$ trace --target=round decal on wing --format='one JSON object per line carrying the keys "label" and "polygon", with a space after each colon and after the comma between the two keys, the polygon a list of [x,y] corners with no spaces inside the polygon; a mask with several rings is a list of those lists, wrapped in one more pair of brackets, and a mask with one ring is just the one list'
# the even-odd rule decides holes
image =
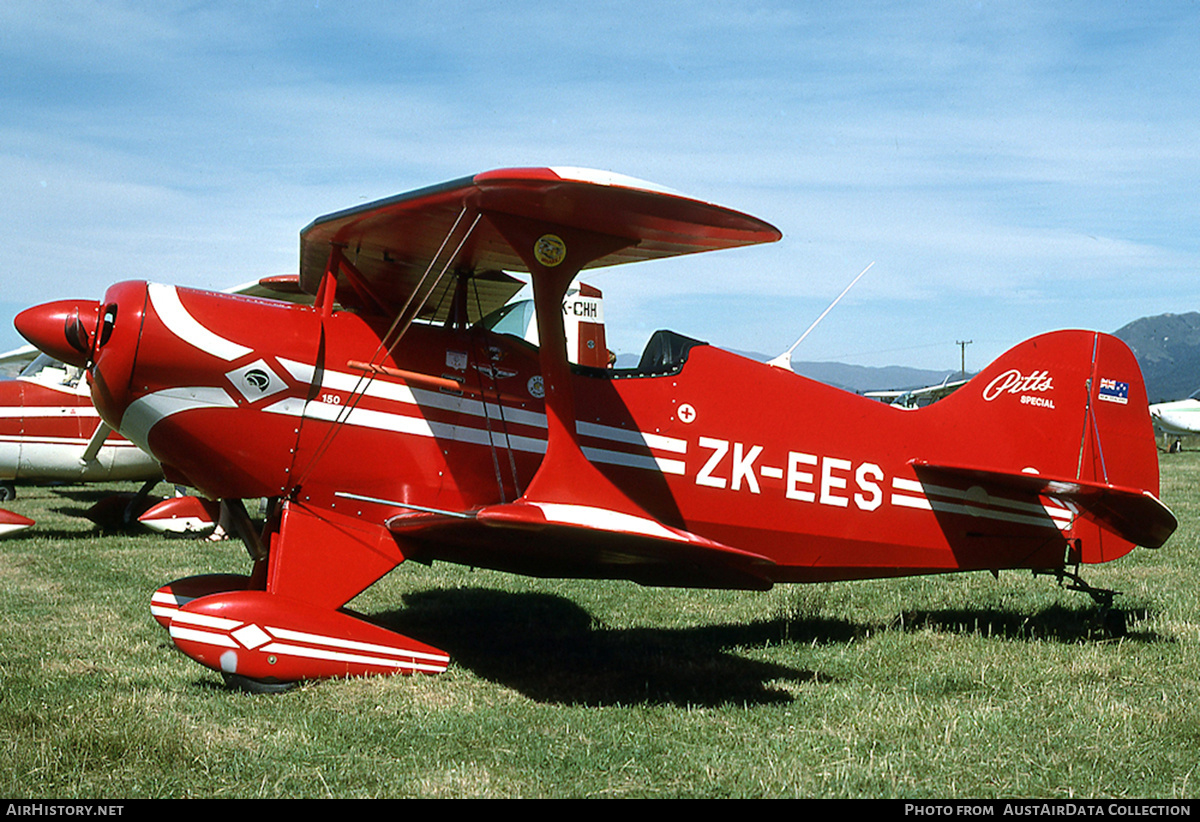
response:
{"label": "round decal on wing", "polygon": [[565,242],[555,234],[544,234],[535,242],[534,253],[535,259],[546,268],[552,268],[562,263],[566,255],[566,249]]}

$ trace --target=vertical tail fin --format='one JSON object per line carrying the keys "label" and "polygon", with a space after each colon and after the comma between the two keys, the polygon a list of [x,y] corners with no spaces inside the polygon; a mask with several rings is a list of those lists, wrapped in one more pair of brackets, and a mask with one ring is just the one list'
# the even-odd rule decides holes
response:
{"label": "vertical tail fin", "polygon": [[1076,514],[1066,534],[1077,541],[1077,561],[1102,563],[1126,554],[1135,544],[1158,548],[1170,535],[1178,524],[1170,511],[1157,500],[1159,485],[1158,460],[1141,371],[1130,349],[1114,336],[1088,331],[1059,331],[1033,338],[1010,350],[953,395],[929,408],[948,436],[960,435],[975,443],[970,460],[948,464],[932,460],[915,462],[924,470],[1054,499]]}

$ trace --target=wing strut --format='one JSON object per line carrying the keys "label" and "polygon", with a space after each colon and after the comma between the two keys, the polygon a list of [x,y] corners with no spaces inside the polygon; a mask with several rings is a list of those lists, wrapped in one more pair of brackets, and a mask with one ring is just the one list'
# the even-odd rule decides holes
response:
{"label": "wing strut", "polygon": [[101,420],[88,442],[81,460],[84,464],[96,459],[102,446],[111,432],[112,434],[112,429],[108,424]]}
{"label": "wing strut", "polygon": [[595,260],[636,244],[635,240],[498,212],[485,212],[485,216],[528,266],[531,273],[538,328],[548,439],[546,456],[522,497],[522,501],[581,503],[648,516],[584,458],[577,440],[575,402],[561,305],[570,285],[581,269]]}

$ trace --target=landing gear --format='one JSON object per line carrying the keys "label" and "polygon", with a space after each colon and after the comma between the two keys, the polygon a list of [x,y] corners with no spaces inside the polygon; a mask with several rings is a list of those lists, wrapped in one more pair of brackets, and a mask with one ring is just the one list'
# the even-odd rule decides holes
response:
{"label": "landing gear", "polygon": [[15,484],[11,482],[0,482],[0,501],[10,501],[16,498],[17,494]]}
{"label": "landing gear", "polygon": [[101,500],[91,507],[85,515],[104,531],[120,531],[133,526],[141,515],[160,500],[150,497],[150,493],[159,482],[158,478],[147,482],[135,493],[121,493],[112,495]]}
{"label": "landing gear", "polygon": [[254,694],[279,694],[293,689],[298,686],[299,682],[278,682],[257,680],[236,674],[222,673],[226,686],[231,690]]}
{"label": "landing gear", "polygon": [[[359,617],[341,606],[404,559],[383,526],[363,526],[357,518],[327,510],[318,514],[297,503],[286,503],[279,523],[269,536],[270,552],[257,534],[246,545],[256,563],[252,575],[211,574],[179,579],[157,590],[151,598],[151,612],[157,622],[168,629],[172,642],[187,656],[222,675],[230,688],[255,693],[281,693],[302,681],[335,677],[443,672],[449,666],[448,654]],[[248,518],[239,501],[233,525],[249,533]]]}
{"label": "landing gear", "polygon": [[1061,568],[1053,571],[1034,571],[1035,576],[1053,574],[1058,579],[1059,585],[1069,590],[1078,591],[1088,594],[1096,604],[1098,609],[1097,618],[1101,629],[1108,637],[1119,638],[1127,635],[1127,616],[1123,610],[1113,607],[1113,598],[1122,592],[1090,586],[1078,573]]}

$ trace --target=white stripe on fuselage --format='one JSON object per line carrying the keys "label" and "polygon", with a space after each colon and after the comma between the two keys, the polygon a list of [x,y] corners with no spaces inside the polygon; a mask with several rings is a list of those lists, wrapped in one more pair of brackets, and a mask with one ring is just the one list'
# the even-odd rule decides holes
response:
{"label": "white stripe on fuselage", "polygon": [[897,477],[892,480],[893,491],[891,498],[892,504],[901,507],[973,516],[1022,524],[1065,529],[1071,525],[1075,514],[1060,505],[1041,505],[987,494],[982,488],[975,492],[933,485],[926,485],[918,481]]}
{"label": "white stripe on fuselage", "polygon": [[156,424],[166,417],[189,410],[220,408],[227,409],[237,408],[236,403],[224,389],[205,386],[192,387],[174,387],[142,396],[130,404],[125,411],[121,421],[120,434],[149,451],[147,446],[149,433]]}
{"label": "white stripe on fuselage", "polygon": [[[266,407],[267,411],[398,432],[485,445],[490,443],[532,453],[546,453],[546,440],[540,437],[524,437],[455,424],[430,422],[421,417],[355,408],[347,410],[348,405],[291,399]],[[432,408],[502,423],[547,429],[546,414],[411,387],[344,372],[325,371],[320,388],[413,406],[417,410]],[[680,454],[687,452],[686,440],[580,421],[575,424],[577,432],[586,436]],[[635,467],[681,475],[686,471],[682,460],[584,446],[583,451],[590,461]],[[314,366],[281,358],[280,363],[297,381],[311,382],[315,376]]]}
{"label": "white stripe on fuselage", "polygon": [[227,361],[232,361],[249,353],[253,350],[220,336],[197,321],[182,304],[175,286],[156,284],[147,285],[149,299],[163,325],[180,339],[197,348]]}
{"label": "white stripe on fuselage", "polygon": [[[414,413],[398,413],[317,400],[307,401],[294,396],[263,407],[265,412],[411,435],[506,448],[529,453],[545,454],[546,436],[520,436],[492,428],[511,424],[546,430],[546,414],[462,397],[452,396],[344,372],[325,371],[320,388],[411,406]],[[184,411],[236,407],[236,403],[223,388],[202,387],[175,387],[143,396],[130,405],[122,419],[121,434],[145,448],[151,428],[164,418]],[[586,435],[625,444],[642,444],[647,448],[685,454],[687,441],[580,421],[576,428]],[[686,470],[682,460],[597,448],[583,448],[585,455],[594,462],[622,465],[680,475]],[[422,412],[427,407],[489,421],[486,427],[427,420]],[[312,381],[316,371],[312,365],[281,359],[280,364],[298,381]]]}

